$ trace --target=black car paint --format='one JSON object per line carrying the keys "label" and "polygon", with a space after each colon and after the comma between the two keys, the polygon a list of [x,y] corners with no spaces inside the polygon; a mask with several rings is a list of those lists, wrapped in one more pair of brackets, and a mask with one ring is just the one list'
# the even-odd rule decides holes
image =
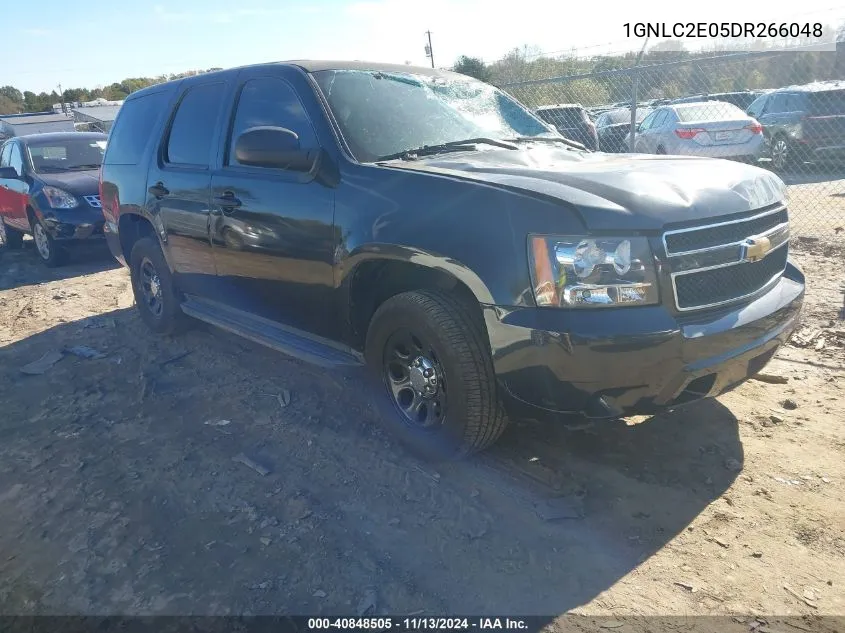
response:
{"label": "black car paint", "polygon": [[[115,257],[125,265],[132,237],[143,229],[159,237],[167,261],[181,289],[190,288],[186,312],[213,311],[215,323],[264,342],[293,336],[298,343],[280,347],[343,350],[349,362],[359,362],[367,324],[355,320],[361,295],[373,290],[372,264],[401,263],[408,274],[420,270],[436,281],[460,287],[480,305],[498,379],[512,411],[527,407],[534,415],[574,410],[601,417],[652,410],[678,402],[690,382],[700,375],[715,375],[706,395],[715,395],[749,376],[749,362],[762,364],[795,326],[803,295],[803,276],[791,263],[778,285],[750,302],[691,315],[678,313],[671,301],[660,231],[713,218],[728,218],[780,201],[774,177],[756,168],[702,158],[608,156],[540,143],[526,143],[519,150],[487,149],[364,165],[353,160],[309,71],[332,65],[297,63],[251,66],[186,79],[138,92],[129,99],[165,91],[168,104],[153,130],[139,165],[104,165],[101,189],[107,241]],[[218,132],[231,120],[236,87],[250,76],[277,76],[293,86],[310,118],[323,153],[319,173],[304,174],[224,168],[225,137],[218,133],[210,169],[198,174],[164,165],[159,149],[175,104],[187,88],[209,81],[226,81],[227,97]],[[560,309],[535,306],[526,251],[528,234],[594,235],[615,233],[648,236],[662,286],[661,305],[612,309]],[[213,201],[229,189],[244,203],[236,219],[258,238],[233,251],[220,236],[227,212]],[[366,69],[407,72],[407,66],[357,65]],[[147,188],[160,182],[172,193],[158,199]],[[176,207],[189,221],[176,223]]]}
{"label": "black car paint", "polygon": [[[100,241],[104,238],[103,232],[104,220],[101,208],[98,204],[99,196],[99,169],[80,170],[61,173],[36,173],[29,161],[25,159],[23,172],[18,179],[24,186],[25,191],[23,203],[44,226],[53,239],[63,242],[86,243],[91,240]],[[104,133],[60,132],[15,137],[7,142],[17,142],[24,150],[30,142],[60,141],[65,138],[86,139],[105,141],[108,137]],[[79,202],[78,206],[70,209],[55,209],[51,207],[43,192],[45,186],[57,187],[76,197]],[[24,215],[11,221],[6,219],[7,223],[14,228],[27,233],[31,232],[30,220]]]}

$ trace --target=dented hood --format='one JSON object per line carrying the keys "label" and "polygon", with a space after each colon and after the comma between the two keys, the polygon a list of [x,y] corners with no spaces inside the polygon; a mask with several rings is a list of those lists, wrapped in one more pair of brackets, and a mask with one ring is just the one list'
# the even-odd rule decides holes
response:
{"label": "dented hood", "polygon": [[457,176],[555,199],[574,207],[589,228],[597,230],[658,230],[669,224],[746,212],[780,202],[785,197],[785,185],[776,175],[755,166],[719,159],[623,154],[591,153],[537,144],[516,150],[494,149],[445,154],[409,161],[391,161],[390,167]]}

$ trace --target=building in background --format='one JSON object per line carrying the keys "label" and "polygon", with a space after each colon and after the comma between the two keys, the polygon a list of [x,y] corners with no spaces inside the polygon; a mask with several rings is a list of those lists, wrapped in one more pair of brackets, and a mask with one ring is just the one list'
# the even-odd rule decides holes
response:
{"label": "building in background", "polygon": [[73,120],[78,131],[94,131],[98,132],[109,133],[113,123],[122,104],[122,101],[118,102],[107,102],[107,104],[89,105],[82,104],[78,107],[72,108]]}
{"label": "building in background", "polygon": [[9,115],[0,115],[0,141],[13,137],[38,133],[51,132],[74,131],[74,120],[66,114],[51,112],[40,112]]}

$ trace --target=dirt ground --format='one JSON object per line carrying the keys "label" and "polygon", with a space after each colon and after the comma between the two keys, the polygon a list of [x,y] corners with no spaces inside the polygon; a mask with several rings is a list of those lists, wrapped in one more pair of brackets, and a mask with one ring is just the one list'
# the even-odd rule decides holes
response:
{"label": "dirt ground", "polygon": [[[845,251],[823,241],[798,241],[792,250],[810,279],[802,333],[764,371],[787,378],[786,385],[752,381],[726,396],[647,419],[605,424],[580,432],[517,420],[492,452],[468,462],[434,466],[414,460],[378,428],[366,389],[357,375],[324,372],[202,325],[177,339],[157,338],[149,333],[134,313],[127,274],[106,256],[81,258],[62,269],[48,270],[38,263],[30,241],[23,252],[0,250],[0,614],[179,614],[356,613],[375,601],[375,612],[397,614],[677,614],[845,615],[845,327],[842,288]],[[41,375],[24,375],[20,368],[48,353],[81,344],[100,351],[102,359],[67,354]],[[251,460],[271,470],[264,475],[242,462]]]}

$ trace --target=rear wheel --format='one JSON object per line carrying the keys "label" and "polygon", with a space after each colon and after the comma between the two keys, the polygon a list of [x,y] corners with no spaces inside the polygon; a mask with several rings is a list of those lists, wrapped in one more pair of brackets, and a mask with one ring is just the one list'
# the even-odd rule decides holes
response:
{"label": "rear wheel", "polygon": [[187,318],[181,310],[181,298],[176,288],[165,259],[157,240],[149,237],[143,237],[136,242],[131,251],[130,260],[130,272],[134,296],[142,319],[149,328],[158,334],[173,334],[184,329],[187,324]]}
{"label": "rear wheel", "polygon": [[772,166],[775,170],[781,172],[796,165],[800,160],[797,152],[792,144],[786,136],[778,135],[772,141],[770,150]]}
{"label": "rear wheel", "polygon": [[381,305],[372,319],[367,336],[366,355],[382,420],[387,428],[414,452],[428,459],[456,459],[484,449],[493,444],[505,429],[507,420],[498,397],[492,363],[481,325],[465,303],[445,293],[432,291],[418,291],[398,294]]}
{"label": "rear wheel", "polygon": [[33,237],[38,255],[43,263],[49,267],[57,267],[63,265],[67,259],[67,253],[64,247],[63,247],[55,241],[41,222],[36,217],[31,217],[31,222]]}
{"label": "rear wheel", "polygon": [[666,149],[662,146],[658,146],[656,150],[656,154],[661,155],[666,155],[667,153]]}

